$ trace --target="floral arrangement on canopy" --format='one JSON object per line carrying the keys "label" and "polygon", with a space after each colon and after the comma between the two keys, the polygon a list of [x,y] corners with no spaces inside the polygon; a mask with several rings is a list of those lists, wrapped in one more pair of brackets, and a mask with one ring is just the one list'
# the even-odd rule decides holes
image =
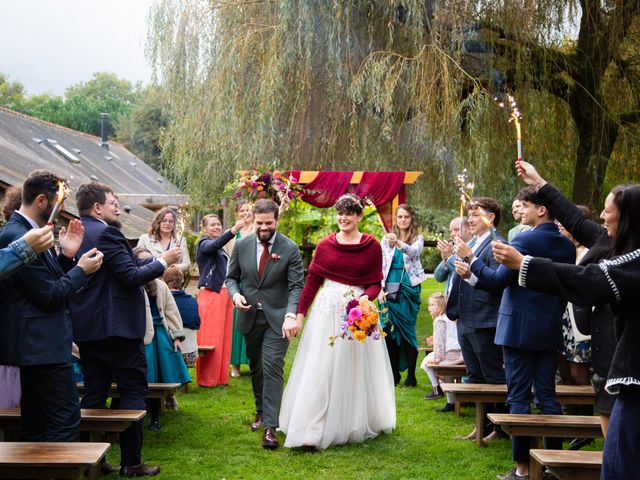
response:
{"label": "floral arrangement on canopy", "polygon": [[272,171],[260,171],[256,169],[239,171],[240,178],[232,183],[234,191],[232,195],[232,199],[237,200],[243,198],[252,202],[261,198],[269,198],[280,204],[289,202],[293,199],[300,196],[302,191],[302,187],[293,176],[287,174],[275,169]]}

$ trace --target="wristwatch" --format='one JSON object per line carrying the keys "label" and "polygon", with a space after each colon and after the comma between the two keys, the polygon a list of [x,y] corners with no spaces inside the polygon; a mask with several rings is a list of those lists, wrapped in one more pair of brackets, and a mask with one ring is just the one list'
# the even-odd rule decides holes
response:
{"label": "wristwatch", "polygon": [[463,257],[463,260],[465,263],[470,264],[474,257],[475,257],[472,253],[472,255]]}

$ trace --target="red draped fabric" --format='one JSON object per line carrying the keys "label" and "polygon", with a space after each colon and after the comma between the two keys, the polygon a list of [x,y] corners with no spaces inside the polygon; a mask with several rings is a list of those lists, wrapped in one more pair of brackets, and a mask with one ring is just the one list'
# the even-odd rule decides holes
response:
{"label": "red draped fabric", "polygon": [[366,199],[375,205],[383,223],[386,231],[390,231],[393,224],[393,214],[392,203],[394,198],[400,194],[399,203],[405,202],[405,194],[404,183],[405,173],[397,171],[384,171],[382,172],[364,172],[361,180],[353,192],[360,197]]}
{"label": "red draped fabric", "polygon": [[[353,175],[353,171],[320,171],[314,180],[306,184],[300,198],[304,201],[317,207],[324,208],[333,206],[341,195],[348,191],[350,181]],[[290,173],[297,181],[300,177],[300,171],[291,171]]]}
{"label": "red draped fabric", "polygon": [[[352,171],[320,171],[314,180],[306,184],[300,198],[304,201],[317,207],[326,208],[334,205],[340,196],[350,191],[372,203],[377,209],[386,230],[390,231],[393,222],[392,202],[395,197],[399,195],[399,203],[405,203],[405,189],[404,184],[405,172],[399,171],[369,172],[363,172],[362,178],[359,184],[351,187],[350,182],[353,175]],[[300,170],[289,172],[297,181],[300,177]]]}

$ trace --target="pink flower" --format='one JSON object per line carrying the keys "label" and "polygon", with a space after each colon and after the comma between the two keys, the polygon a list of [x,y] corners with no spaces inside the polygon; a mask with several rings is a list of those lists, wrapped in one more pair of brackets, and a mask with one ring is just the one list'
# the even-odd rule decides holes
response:
{"label": "pink flower", "polygon": [[355,307],[350,310],[350,311],[347,317],[347,320],[350,325],[352,325],[362,317],[362,312],[359,307]]}

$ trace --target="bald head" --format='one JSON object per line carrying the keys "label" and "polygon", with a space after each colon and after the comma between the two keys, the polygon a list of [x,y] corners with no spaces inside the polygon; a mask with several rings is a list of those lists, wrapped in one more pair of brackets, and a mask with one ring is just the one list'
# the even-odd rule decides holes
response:
{"label": "bald head", "polygon": [[[469,226],[467,216],[461,217],[456,217],[452,219],[449,225],[449,230],[451,238],[455,238],[459,236],[464,242],[468,242],[471,238],[469,230]],[[462,224],[462,231],[460,231],[460,227]]]}

